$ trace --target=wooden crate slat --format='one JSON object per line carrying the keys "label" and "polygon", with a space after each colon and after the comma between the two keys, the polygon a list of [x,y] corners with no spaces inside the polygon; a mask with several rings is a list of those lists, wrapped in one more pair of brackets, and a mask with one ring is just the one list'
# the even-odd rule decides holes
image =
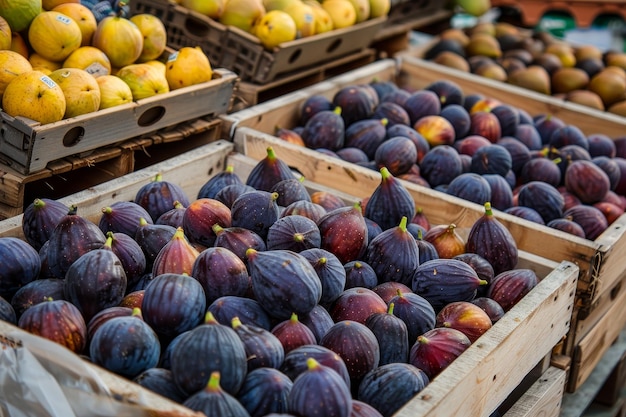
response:
{"label": "wooden crate slat", "polygon": [[551,366],[520,398],[502,417],[534,417],[538,416],[547,417],[558,417],[560,414],[560,408],[563,395],[566,376],[566,371]]}

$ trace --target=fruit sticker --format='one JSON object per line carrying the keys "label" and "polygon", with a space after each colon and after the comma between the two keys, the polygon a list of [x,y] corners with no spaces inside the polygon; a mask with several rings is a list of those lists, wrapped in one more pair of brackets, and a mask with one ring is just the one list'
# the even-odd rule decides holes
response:
{"label": "fruit sticker", "polygon": [[178,51],[176,51],[169,55],[167,62],[175,62],[178,57]]}
{"label": "fruit sticker", "polygon": [[67,25],[71,24],[72,21],[70,17],[60,14],[56,16],[56,20],[57,20],[62,23]]}
{"label": "fruit sticker", "polygon": [[40,77],[40,81],[41,81],[45,84],[50,88],[55,88],[57,85],[51,78],[46,75]]}

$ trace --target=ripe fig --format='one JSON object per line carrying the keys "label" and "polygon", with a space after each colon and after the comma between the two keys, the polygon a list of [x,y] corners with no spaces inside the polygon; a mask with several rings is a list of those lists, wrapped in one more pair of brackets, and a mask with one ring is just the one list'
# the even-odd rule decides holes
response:
{"label": "ripe fig", "polygon": [[54,300],[64,300],[64,280],[52,278],[50,279],[36,279],[20,287],[11,298],[10,302],[5,300],[11,307],[16,318],[19,318],[25,310],[32,306],[44,301],[49,297]]}
{"label": "ripe fig", "polygon": [[307,249],[321,247],[321,234],[319,228],[314,220],[301,215],[294,214],[281,217],[274,222],[269,228],[267,238],[267,249],[271,250],[276,249],[288,249],[297,252],[301,252]]}
{"label": "ripe fig", "polygon": [[409,356],[409,363],[424,371],[430,380],[434,379],[439,373],[448,366],[471,345],[469,338],[459,330],[439,327],[429,331],[418,337],[416,342],[412,345]]}
{"label": "ripe fig", "polygon": [[311,194],[311,202],[312,202],[321,206],[328,212],[338,208],[341,208],[346,206],[345,202],[339,196],[334,193],[330,191],[316,191]]}
{"label": "ripe fig", "polygon": [[478,297],[471,301],[471,303],[481,308],[489,317],[492,323],[493,324],[497,322],[505,313],[503,309],[498,302],[490,298],[485,296],[486,297]]}
{"label": "ripe fig", "polygon": [[232,207],[232,203],[242,194],[249,191],[254,191],[255,189],[249,185],[243,184],[232,184],[224,187],[216,193],[215,199],[223,204],[230,209]]}
{"label": "ripe fig", "polygon": [[142,186],[135,195],[134,202],[140,205],[150,214],[150,218],[154,221],[161,215],[172,208],[176,200],[185,206],[189,206],[189,199],[184,190],[178,185],[172,182],[164,180],[162,174],[158,173],[152,181]]}
{"label": "ripe fig", "polygon": [[520,188],[518,194],[518,205],[528,207],[534,209],[541,217],[545,223],[549,222],[554,219],[563,217],[564,199],[560,192],[553,186],[547,183],[540,181],[531,181]]}
{"label": "ripe fig", "polygon": [[608,227],[608,223],[602,212],[597,208],[593,206],[583,205],[577,205],[567,210],[563,213],[563,217],[570,218],[581,226],[585,233],[585,237],[590,240],[596,240]]}
{"label": "ripe fig", "polygon": [[266,329],[252,325],[242,324],[238,317],[234,317],[231,321],[231,326],[235,331],[243,343],[246,351],[248,372],[260,368],[273,368],[278,369],[284,360],[284,349],[279,339]]}
{"label": "ripe fig", "polygon": [[399,289],[395,296],[389,300],[389,305],[394,304],[393,314],[401,319],[407,327],[409,346],[411,346],[419,335],[435,327],[436,317],[436,313],[431,303],[420,295],[412,292],[403,292]]}
{"label": "ripe fig", "polygon": [[215,199],[217,193],[226,186],[234,184],[243,184],[241,178],[234,172],[234,168],[232,165],[228,165],[223,171],[219,172],[206,181],[202,186],[198,192],[196,199],[207,198]]}
{"label": "ripe fig", "polygon": [[194,262],[200,252],[192,246],[189,242],[182,227],[179,227],[170,241],[164,245],[156,257],[153,263],[152,272],[153,276],[155,277],[161,274],[169,273],[180,274],[191,274]]}
{"label": "ripe fig", "polygon": [[319,303],[324,306],[328,306],[336,300],[345,288],[346,276],[345,270],[340,260],[332,253],[324,249],[318,248],[312,248],[299,252],[303,256],[310,262],[316,272],[322,286],[322,294]]}
{"label": "ripe fig", "polygon": [[267,156],[255,165],[248,176],[245,184],[252,187],[256,190],[267,191],[269,192],[275,184],[285,179],[293,178],[292,172],[288,165],[282,160],[277,157],[272,147],[267,147]]}
{"label": "ripe fig", "polygon": [[471,120],[469,113],[461,104],[448,104],[441,110],[440,115],[450,122],[454,129],[455,133],[455,140],[459,140],[467,136],[470,130]]}
{"label": "ripe fig", "polygon": [[68,213],[69,208],[64,204],[56,200],[45,198],[37,198],[25,207],[22,219],[22,229],[26,241],[38,251],[49,238],[53,230],[61,219]]}
{"label": "ripe fig", "polygon": [[516,128],[513,136],[522,143],[530,150],[541,150],[543,147],[542,139],[535,126],[530,124],[519,124]]}
{"label": "ripe fig", "polygon": [[378,313],[371,314],[366,320],[364,324],[373,332],[379,342],[380,350],[380,359],[379,366],[391,363],[401,362],[405,363],[408,359],[409,346],[408,331],[407,327],[404,321],[393,314],[394,304],[390,303],[387,311]]}
{"label": "ripe fig", "polygon": [[145,219],[140,219],[139,226],[135,235],[134,238],[141,248],[146,258],[146,270],[151,271],[155,259],[160,251],[173,237],[177,229],[168,225],[155,225],[150,223]]}
{"label": "ripe fig", "polygon": [[322,206],[318,204],[314,203],[310,201],[298,201],[290,204],[289,206],[285,207],[281,214],[281,217],[292,215],[300,215],[308,218],[312,220],[316,223],[318,223],[319,219],[326,213],[326,209]]}
{"label": "ripe fig", "polygon": [[221,375],[219,371],[212,371],[205,388],[198,391],[187,398],[182,404],[189,409],[203,413],[205,415],[220,415],[238,417],[249,417],[249,413],[239,401],[233,396],[237,393],[230,393],[221,388]]}
{"label": "ripe fig", "polygon": [[360,287],[372,289],[378,284],[378,279],[375,271],[366,261],[355,260],[357,261],[351,261],[343,265],[346,275],[346,282],[344,288],[345,289]]}
{"label": "ripe fig", "polygon": [[127,280],[127,290],[134,287],[146,271],[146,266],[147,262],[143,250],[134,238],[126,234],[120,232],[116,233],[108,232],[106,236],[111,238],[111,249],[118,257],[126,274]]}
{"label": "ripe fig", "polygon": [[333,253],[340,261],[343,264],[360,258],[364,255],[368,240],[368,229],[359,204],[358,203],[352,206],[346,206],[329,211],[319,219],[317,225],[319,229],[321,237],[321,248]]}
{"label": "ripe fig", "polygon": [[377,147],[387,139],[387,119],[368,119],[357,120],[345,129],[345,140],[344,147],[347,147],[359,149],[365,153],[369,160],[373,160]]}
{"label": "ripe fig", "polygon": [[531,159],[530,152],[527,146],[516,138],[509,136],[504,136],[496,143],[504,148],[508,151],[511,156],[512,164],[511,169],[514,173],[519,176],[522,168],[525,163]]}
{"label": "ripe fig", "polygon": [[299,124],[304,126],[310,117],[319,111],[324,110],[331,110],[335,107],[330,99],[325,96],[318,94],[313,94],[306,98],[303,103],[301,107],[300,112]]}
{"label": "ripe fig", "polygon": [[492,323],[491,319],[483,309],[473,303],[464,301],[450,303],[443,307],[438,313],[436,319],[436,327],[445,327],[457,329],[464,333],[469,339],[473,343],[483,334],[492,327]]}
{"label": "ripe fig", "polygon": [[510,153],[503,147],[494,143],[494,144],[482,147],[477,150],[472,157],[470,171],[480,175],[487,174],[497,174],[504,177],[512,168],[512,159]]}
{"label": "ripe fig", "polygon": [[392,175],[397,176],[407,173],[417,161],[417,150],[412,140],[406,137],[401,136],[397,136],[388,139],[378,146],[374,155],[374,159],[379,169],[386,167]]}
{"label": "ripe fig", "polygon": [[441,102],[438,95],[433,91],[421,89],[414,92],[408,97],[403,106],[409,115],[411,126],[415,125],[417,121],[425,117],[430,116],[439,115],[441,111]]}
{"label": "ripe fig", "polygon": [[271,329],[271,333],[278,338],[283,347],[285,354],[303,345],[316,344],[317,342],[314,334],[306,325],[299,321],[297,314],[294,313],[288,320],[285,320],[278,323]]}
{"label": "ripe fig", "polygon": [[572,161],[566,168],[564,181],[566,189],[575,195],[582,203],[589,204],[593,204],[598,202],[603,199],[606,194],[610,189],[611,185],[608,175],[597,165],[591,161],[579,160],[577,161]]}
{"label": "ripe fig", "polygon": [[263,328],[267,330],[271,329],[273,321],[265,309],[255,299],[242,296],[229,295],[225,295],[216,299],[208,306],[207,311],[211,313],[214,319],[223,324],[230,324],[234,317],[238,317],[241,322]]}
{"label": "ripe fig", "polygon": [[127,201],[116,201],[110,205],[102,208],[102,213],[100,217],[98,225],[105,235],[108,231],[119,233],[123,233],[129,236],[134,237],[139,226],[139,222],[141,218],[145,219],[149,223],[154,223],[149,213],[141,206],[135,202]]}
{"label": "ripe fig", "polygon": [[479,204],[483,204],[491,199],[491,188],[489,182],[481,175],[472,172],[468,172],[460,175],[451,181],[446,190],[447,193],[456,197]]}
{"label": "ripe fig", "polygon": [[288,399],[293,383],[287,376],[278,370],[273,368],[258,368],[248,373],[240,390],[237,395],[237,399],[244,407],[252,417],[260,417],[269,415],[273,413],[277,414],[286,413],[288,409]]}
{"label": "ripe fig", "polygon": [[153,392],[171,400],[177,403],[182,403],[186,398],[182,392],[176,386],[170,369],[154,367],[147,369],[134,378],[133,382]]}
{"label": "ripe fig", "polygon": [[439,258],[446,259],[452,258],[465,252],[465,242],[458,232],[456,230],[457,226],[453,222],[448,225],[436,225],[430,228],[424,236],[423,235],[424,240],[432,244],[435,248],[438,254]]}
{"label": "ripe fig", "polygon": [[420,118],[411,126],[425,138],[431,147],[434,147],[442,145],[452,145],[456,137],[456,131],[450,121],[442,116],[438,115],[428,115]]}
{"label": "ripe fig", "polygon": [[368,318],[373,314],[387,311],[387,304],[374,292],[366,288],[356,287],[347,289],[340,293],[334,302],[328,309],[330,315],[335,323],[341,321],[348,320],[364,324]]}
{"label": "ripe fig", "polygon": [[482,136],[488,139],[490,142],[495,144],[502,136],[500,122],[497,116],[491,112],[483,111],[470,112],[470,125],[469,134],[478,135]]}
{"label": "ripe fig", "polygon": [[390,281],[377,284],[372,290],[376,293],[388,304],[390,303],[391,299],[400,293],[403,294],[411,293],[412,292],[411,288],[399,282]]}
{"label": "ripe fig", "polygon": [[554,160],[543,157],[539,157],[537,158],[532,158],[523,165],[519,174],[519,179],[522,184],[526,184],[535,181],[542,182],[557,187],[561,182],[562,176],[560,168],[557,164],[559,160]]}
{"label": "ripe fig", "polygon": [[231,211],[227,206],[215,199],[197,199],[187,206],[183,218],[183,227],[185,236],[192,242],[208,247],[214,246],[216,236],[213,230],[213,225],[218,224],[222,227],[233,227]]}
{"label": "ripe fig", "polygon": [[310,196],[304,184],[304,177],[302,176],[299,178],[291,178],[280,181],[271,188],[270,192],[274,193],[274,192],[278,193],[278,197],[276,201],[279,206],[285,207],[296,201],[305,200],[310,200]]}
{"label": "ripe fig", "polygon": [[440,185],[447,185],[456,177],[462,173],[462,163],[458,152],[452,146],[446,145],[441,145],[433,148],[425,155],[420,164],[421,171],[421,175],[427,180],[431,187],[436,187]]}
{"label": "ripe fig", "polygon": [[359,120],[370,118],[375,108],[378,104],[378,98],[376,92],[372,88],[365,84],[353,84],[339,89],[334,95],[332,100],[333,104],[341,109],[341,116],[343,119],[346,127]]}
{"label": "ripe fig", "polygon": [[[28,283],[38,279],[42,268],[40,256],[34,248],[25,241],[15,237],[8,237],[0,237],[0,269],[2,273],[0,277],[0,297],[10,300],[18,290]],[[59,247],[55,252],[61,251]]]}
{"label": "ripe fig", "polygon": [[278,193],[258,190],[248,192],[243,194],[234,201],[230,211],[231,213],[231,225],[235,227],[241,227],[252,231],[259,235],[264,241],[267,237],[268,231],[272,224],[279,218],[280,214],[277,203]]}
{"label": "ripe fig", "polygon": [[374,221],[384,230],[397,226],[404,216],[408,219],[412,219],[415,214],[415,204],[412,197],[403,184],[390,173],[386,167],[380,168],[381,178],[381,182],[371,194],[365,208],[364,216]]}
{"label": "ripe fig", "polygon": [[568,218],[557,218],[547,223],[547,226],[579,237],[585,239],[585,232],[583,228],[579,224]]}
{"label": "ripe fig", "polygon": [[87,329],[88,339],[91,340],[96,330],[103,324],[109,320],[115,317],[121,317],[132,316],[134,308],[124,307],[118,305],[118,306],[109,307],[102,310],[92,317],[92,319],[87,322]]}
{"label": "ripe fig", "polygon": [[507,181],[503,176],[495,174],[483,174],[483,178],[488,182],[491,190],[491,198],[482,202],[483,205],[485,201],[490,201],[494,209],[505,210],[513,205],[513,195],[511,187]]}
{"label": "ripe fig", "polygon": [[487,296],[500,304],[505,312],[509,311],[517,303],[537,285],[538,281],[536,273],[529,269],[511,269],[497,274],[489,288]]}
{"label": "ripe fig", "polygon": [[313,115],[304,126],[301,135],[306,147],[313,149],[317,149],[321,148],[333,151],[340,149],[344,146],[345,140],[345,132],[347,124],[343,113],[346,111],[341,107],[337,106],[332,110],[323,110]]}

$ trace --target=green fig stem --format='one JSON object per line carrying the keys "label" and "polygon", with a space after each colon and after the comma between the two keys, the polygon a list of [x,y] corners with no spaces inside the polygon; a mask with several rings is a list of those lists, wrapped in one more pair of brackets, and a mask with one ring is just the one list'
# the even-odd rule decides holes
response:
{"label": "green fig stem", "polygon": [[355,269],[359,269],[363,267],[363,264],[361,262],[357,261],[355,261],[353,265],[353,266]]}
{"label": "green fig stem", "polygon": [[480,279],[479,282],[479,286],[487,285],[490,283],[486,280]]}
{"label": "green fig stem", "polygon": [[229,164],[229,165],[226,166],[225,171],[225,172],[229,173],[233,173],[234,171],[234,166]]}
{"label": "green fig stem", "polygon": [[267,156],[266,158],[269,160],[273,160],[272,161],[276,159],[276,155],[274,149],[270,146],[266,148]]}
{"label": "green fig stem", "polygon": [[402,297],[404,297],[404,295],[401,289],[398,288],[396,291],[397,296]]}
{"label": "green fig stem", "polygon": [[318,263],[324,265],[327,263],[327,258],[325,257],[321,257],[320,259],[319,257]]}
{"label": "green fig stem", "polygon": [[108,207],[102,207],[101,211],[102,211],[103,214],[111,214],[113,210],[110,206],[106,206]]}
{"label": "green fig stem", "polygon": [[386,167],[382,167],[381,169],[380,167],[380,171],[382,178],[383,181],[388,179],[392,176],[388,169]]}
{"label": "green fig stem", "polygon": [[185,208],[183,204],[180,201],[176,200],[175,202],[174,200],[173,207],[175,209],[180,209]]}
{"label": "green fig stem", "polygon": [[303,234],[301,233],[294,233],[294,234],[293,238],[294,242],[303,242],[305,239]]}
{"label": "green fig stem", "polygon": [[333,111],[335,114],[340,115],[342,114],[342,108],[340,106],[336,106]]}
{"label": "green fig stem", "polygon": [[428,338],[422,335],[421,335],[417,337],[417,342],[423,344],[428,344],[429,342]]}
{"label": "green fig stem", "polygon": [[448,227],[448,228],[447,232],[449,233],[453,233],[457,226],[455,225],[457,224],[451,223],[450,223]]}
{"label": "green fig stem", "polygon": [[35,198],[33,202],[33,204],[34,208],[38,209],[46,206],[46,202],[39,198]]}
{"label": "green fig stem", "polygon": [[52,297],[48,296],[44,297],[43,296],[43,300],[44,302],[49,301],[47,302],[51,301],[54,301]]}
{"label": "green fig stem", "polygon": [[212,229],[216,236],[217,235],[218,235],[224,231],[224,228],[220,225],[217,223],[215,223],[212,227]]}
{"label": "green fig stem", "polygon": [[107,234],[105,242],[103,246],[103,248],[107,249],[111,249],[112,247],[113,239],[113,235],[110,231],[111,235]]}
{"label": "green fig stem", "polygon": [[218,371],[213,371],[210,376],[206,389],[208,391],[213,392],[221,390],[220,379],[220,372]]}
{"label": "green fig stem", "polygon": [[78,207],[76,205],[72,204],[69,208],[68,213],[68,215],[76,215]]}
{"label": "green fig stem", "polygon": [[179,239],[185,239],[184,230],[180,225],[179,227],[177,227],[176,231],[174,234],[172,238],[172,240]]}
{"label": "green fig stem", "polygon": [[388,307],[387,313],[391,315],[393,315],[394,307],[395,307],[395,303],[390,303]]}
{"label": "green fig stem", "polygon": [[154,179],[153,182],[158,182],[162,181],[162,172],[161,174],[160,172],[156,174]]}
{"label": "green fig stem", "polygon": [[134,307],[132,310],[131,316],[135,317],[142,318],[142,316],[141,309],[138,307]]}
{"label": "green fig stem", "polygon": [[249,258],[255,255],[257,252],[256,250],[252,248],[248,248],[245,253],[246,258]]}
{"label": "green fig stem", "polygon": [[290,322],[293,323],[297,323],[299,320],[298,315],[294,312],[293,312],[290,317]]}
{"label": "green fig stem", "polygon": [[231,320],[231,325],[234,330],[242,325],[242,323],[238,316],[234,316]]}
{"label": "green fig stem", "polygon": [[485,215],[490,216],[494,215],[491,207],[491,203],[489,202],[485,202],[484,205],[485,211]]}
{"label": "green fig stem", "polygon": [[145,218],[141,217],[139,220],[139,224],[140,226],[144,226],[148,225],[148,223]]}
{"label": "green fig stem", "polygon": [[552,159],[552,162],[558,165],[558,164],[562,162],[562,158],[558,157],[554,159]]}
{"label": "green fig stem", "polygon": [[387,126],[389,122],[388,118],[383,118],[381,119],[380,120],[380,121],[383,126]]}
{"label": "green fig stem", "polygon": [[205,315],[204,324],[218,324],[218,322],[217,320],[211,311],[207,311],[207,312]]}
{"label": "green fig stem", "polygon": [[271,196],[272,201],[276,201],[278,199],[279,195],[279,193],[277,192],[273,192],[272,191]]}
{"label": "green fig stem", "polygon": [[308,371],[309,370],[313,370],[318,369],[320,365],[318,361],[313,358],[308,358],[306,362]]}
{"label": "green fig stem", "polygon": [[298,179],[298,180],[300,183],[304,183],[305,182],[305,178],[304,175],[300,175]]}
{"label": "green fig stem", "polygon": [[415,240],[421,240],[419,241],[423,240],[423,234],[422,229],[418,229],[417,234],[417,239]]}
{"label": "green fig stem", "polygon": [[402,216],[399,226],[398,225],[399,229],[403,232],[406,232],[407,230],[407,218],[406,216]]}

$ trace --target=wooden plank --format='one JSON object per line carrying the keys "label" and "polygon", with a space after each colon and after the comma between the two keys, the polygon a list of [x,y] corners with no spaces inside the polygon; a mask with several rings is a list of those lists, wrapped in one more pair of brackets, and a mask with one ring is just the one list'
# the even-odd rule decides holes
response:
{"label": "wooden plank", "polygon": [[537,416],[550,417],[558,417],[560,413],[562,396],[563,396],[566,377],[566,371],[551,366],[522,396],[502,417],[533,417]]}

